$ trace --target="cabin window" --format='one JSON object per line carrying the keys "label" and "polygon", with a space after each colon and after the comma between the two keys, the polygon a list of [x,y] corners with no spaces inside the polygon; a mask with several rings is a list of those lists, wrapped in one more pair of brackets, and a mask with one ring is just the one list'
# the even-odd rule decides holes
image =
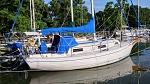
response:
{"label": "cabin window", "polygon": [[83,48],[79,48],[77,49],[73,49],[73,52],[76,52],[83,51]]}
{"label": "cabin window", "polygon": [[97,47],[99,48],[97,49],[104,48],[106,47],[106,45],[102,45]]}
{"label": "cabin window", "polygon": [[118,42],[115,42],[115,44],[118,44]]}

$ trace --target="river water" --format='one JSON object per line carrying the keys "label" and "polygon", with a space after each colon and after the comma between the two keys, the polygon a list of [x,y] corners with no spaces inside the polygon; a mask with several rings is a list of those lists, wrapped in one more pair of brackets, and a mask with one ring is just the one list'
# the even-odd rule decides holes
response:
{"label": "river water", "polygon": [[[125,59],[121,61],[110,65],[88,69],[80,70],[67,71],[55,72],[46,72],[36,71],[38,72],[32,71],[22,71],[16,72],[18,71],[12,72],[7,72],[1,71],[0,76],[0,84],[150,84],[150,70],[149,72],[150,66],[150,41],[146,41],[145,43],[141,42],[139,44],[135,45],[133,49],[132,50],[131,55]],[[132,68],[135,66],[139,66],[141,67],[140,70],[136,71]]]}

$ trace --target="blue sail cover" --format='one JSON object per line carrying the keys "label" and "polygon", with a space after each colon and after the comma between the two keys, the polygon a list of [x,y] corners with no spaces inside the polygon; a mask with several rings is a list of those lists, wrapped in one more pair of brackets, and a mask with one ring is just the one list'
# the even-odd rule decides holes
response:
{"label": "blue sail cover", "polygon": [[42,30],[41,31],[43,35],[46,35],[54,33],[59,33],[63,32],[61,33],[68,32],[72,32],[76,33],[74,32],[79,33],[95,33],[95,20],[93,16],[92,18],[91,18],[89,23],[83,26],[77,27],[68,27],[54,28],[50,28]]}
{"label": "blue sail cover", "polygon": [[56,53],[61,54],[68,53],[68,51],[70,48],[75,46],[79,44],[75,41],[74,37],[70,36],[62,36],[60,39],[59,47],[58,48],[58,52]]}

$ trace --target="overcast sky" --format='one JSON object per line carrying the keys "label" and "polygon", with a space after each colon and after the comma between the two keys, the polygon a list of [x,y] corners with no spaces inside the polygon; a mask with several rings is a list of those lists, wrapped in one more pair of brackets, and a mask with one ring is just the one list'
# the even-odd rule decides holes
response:
{"label": "overcast sky", "polygon": [[[96,12],[100,10],[103,11],[104,7],[105,7],[106,3],[112,1],[116,3],[116,0],[94,0],[94,7]],[[150,0],[139,0],[140,3],[139,3],[141,7],[146,7],[150,8]],[[84,5],[88,7],[90,13],[91,11],[90,12],[91,7],[90,0],[84,0],[85,2],[85,4]],[[137,5],[138,4],[138,0],[132,0],[134,5]],[[45,4],[46,3],[50,1],[52,0],[45,0]],[[130,0],[127,1],[130,3]]]}

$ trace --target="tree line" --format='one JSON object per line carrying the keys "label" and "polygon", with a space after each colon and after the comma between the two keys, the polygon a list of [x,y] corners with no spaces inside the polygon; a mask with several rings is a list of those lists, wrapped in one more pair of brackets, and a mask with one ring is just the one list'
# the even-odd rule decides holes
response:
{"label": "tree line", "polygon": [[[65,26],[69,26],[71,19],[70,0],[53,0],[48,3],[44,3],[44,1],[42,0],[34,0],[35,19],[36,25],[36,29],[44,28],[59,27]],[[104,29],[109,28],[112,30],[116,29],[116,28],[120,29],[121,28],[121,24],[124,25],[126,25],[125,18],[124,20],[123,15],[121,18],[121,12],[118,3],[110,2],[108,2],[105,6],[104,11],[99,11],[95,13],[96,23],[96,30],[99,31]],[[0,3],[0,32],[1,34],[6,33],[8,33],[12,27],[16,14],[18,10],[19,5],[22,0],[1,0]],[[13,31],[19,32],[30,31],[32,30],[31,25],[30,27],[31,23],[30,18],[31,18],[30,13],[30,0],[24,0],[24,1],[21,8],[16,22]],[[83,5],[85,4],[85,1],[81,0],[73,0],[74,22],[75,26],[79,26],[87,24],[91,17],[91,13],[88,12],[88,10],[87,6]],[[137,28],[137,25],[138,21],[134,12],[133,7],[129,5],[129,3],[124,0],[123,2],[123,6],[124,10],[129,22],[130,26],[134,28]],[[148,27],[150,27],[150,18],[149,20],[150,14],[150,9],[148,8],[144,8],[140,7],[140,22]],[[134,5],[136,11],[137,13],[137,5]]]}

